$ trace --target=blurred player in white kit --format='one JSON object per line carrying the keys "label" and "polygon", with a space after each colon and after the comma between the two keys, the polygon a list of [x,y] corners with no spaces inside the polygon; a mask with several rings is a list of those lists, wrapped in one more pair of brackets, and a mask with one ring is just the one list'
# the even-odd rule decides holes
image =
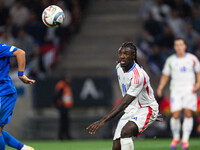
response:
{"label": "blurred player in white kit", "polygon": [[184,113],[184,118],[182,126],[182,132],[183,132],[181,142],[182,149],[187,150],[189,147],[189,138],[193,128],[193,119],[192,115],[193,111],[196,111],[197,107],[197,96],[196,92],[200,87],[200,66],[199,61],[195,55],[186,52],[187,46],[183,38],[177,38],[174,42],[174,49],[176,53],[169,56],[165,63],[162,73],[162,75],[157,91],[157,96],[162,96],[162,91],[171,76],[170,85],[170,105],[172,116],[170,122],[171,129],[173,137],[173,139],[170,145],[171,149],[176,149],[180,140],[180,136],[181,124],[180,117],[183,110]]}

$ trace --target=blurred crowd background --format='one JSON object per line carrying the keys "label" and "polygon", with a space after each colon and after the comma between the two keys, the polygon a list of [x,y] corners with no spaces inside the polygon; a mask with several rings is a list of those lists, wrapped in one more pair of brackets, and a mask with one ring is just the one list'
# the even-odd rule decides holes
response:
{"label": "blurred crowd background", "polygon": [[138,45],[141,51],[146,55],[148,59],[148,63],[152,73],[159,75],[162,70],[165,61],[168,56],[173,53],[173,42],[175,38],[184,38],[187,43],[187,51],[193,53],[200,59],[200,49],[199,45],[200,41],[200,1],[196,0],[146,0],[143,4],[141,11],[142,23],[143,29],[141,34],[138,39]]}
{"label": "blurred crowd background", "polygon": [[[120,91],[118,86],[115,68],[117,57],[117,50],[122,42],[127,40],[134,41],[138,47],[138,55],[140,64],[143,66],[150,76],[152,85],[155,92],[158,85],[163,66],[167,57],[173,53],[173,40],[178,37],[184,38],[187,43],[187,51],[193,53],[200,59],[200,0],[94,0],[0,0],[0,42],[4,43],[8,45],[13,45],[26,51],[26,56],[27,64],[25,74],[37,80],[36,84],[31,87],[24,86],[17,80],[17,65],[15,59],[11,59],[11,69],[10,73],[18,92],[18,100],[12,122],[7,129],[17,137],[28,139],[58,139],[54,136],[58,132],[59,124],[57,111],[55,108],[55,93],[54,89],[58,80],[63,79],[68,76],[71,82],[69,85],[72,89],[74,105],[69,108],[68,117],[70,133],[70,138],[111,138],[115,127],[116,120],[107,125],[99,134],[91,137],[85,132],[85,127],[102,116],[113,107],[120,103],[121,99]],[[156,97],[160,105],[160,110],[166,120],[162,123],[156,123],[148,130],[143,135],[143,137],[152,137],[155,135],[163,137],[170,137],[169,121],[170,111],[168,90],[166,90],[164,96],[161,98]],[[43,11],[48,5],[56,4],[63,9],[65,16],[65,21],[60,27],[55,29],[46,27],[43,23],[41,17]],[[192,136],[200,136],[200,119],[198,116],[200,112],[200,99],[198,102],[198,110],[195,114],[195,124]]]}

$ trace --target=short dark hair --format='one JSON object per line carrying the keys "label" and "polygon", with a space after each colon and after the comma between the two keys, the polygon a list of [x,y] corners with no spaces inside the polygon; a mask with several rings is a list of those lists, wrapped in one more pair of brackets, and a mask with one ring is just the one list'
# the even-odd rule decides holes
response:
{"label": "short dark hair", "polygon": [[130,48],[133,52],[134,50],[135,56],[135,57],[134,61],[138,64],[139,64],[137,58],[137,48],[134,43],[129,41],[130,42],[124,42],[121,47],[122,48]]}
{"label": "short dark hair", "polygon": [[187,44],[184,38],[178,37],[179,38],[175,38],[174,41],[174,42],[178,40],[182,40],[186,46]]}

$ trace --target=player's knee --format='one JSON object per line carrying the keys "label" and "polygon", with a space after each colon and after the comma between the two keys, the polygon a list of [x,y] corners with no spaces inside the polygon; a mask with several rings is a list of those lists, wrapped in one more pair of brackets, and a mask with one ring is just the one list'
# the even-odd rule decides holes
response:
{"label": "player's knee", "polygon": [[138,133],[138,129],[137,125],[133,122],[128,122],[122,129],[121,134],[121,138],[126,138],[136,136]]}
{"label": "player's knee", "polygon": [[134,123],[133,125],[125,126],[122,128],[121,134],[121,138],[126,138],[136,136],[138,132],[137,131],[137,127]]}
{"label": "player's knee", "polygon": [[121,138],[124,138],[131,137],[130,131],[128,131],[128,130],[123,128],[121,132]]}
{"label": "player's knee", "polygon": [[180,117],[176,115],[173,115],[174,120],[175,119],[179,119]]}
{"label": "player's knee", "polygon": [[175,119],[179,119],[180,117],[180,113],[178,112],[174,113],[173,112],[172,117]]}
{"label": "player's knee", "polygon": [[190,112],[184,114],[185,119],[186,118],[191,118],[192,117],[192,113],[188,113]]}

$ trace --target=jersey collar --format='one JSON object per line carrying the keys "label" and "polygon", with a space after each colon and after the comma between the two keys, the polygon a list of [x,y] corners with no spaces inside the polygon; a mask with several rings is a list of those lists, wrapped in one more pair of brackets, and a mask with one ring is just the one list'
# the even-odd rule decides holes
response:
{"label": "jersey collar", "polygon": [[[185,57],[182,57],[180,58],[184,58],[186,57],[188,53],[186,52],[184,56]],[[178,54],[175,54],[178,59],[179,57],[176,55]]]}
{"label": "jersey collar", "polygon": [[137,63],[133,63],[132,67],[126,72],[128,73],[130,72],[135,68],[136,64]]}

